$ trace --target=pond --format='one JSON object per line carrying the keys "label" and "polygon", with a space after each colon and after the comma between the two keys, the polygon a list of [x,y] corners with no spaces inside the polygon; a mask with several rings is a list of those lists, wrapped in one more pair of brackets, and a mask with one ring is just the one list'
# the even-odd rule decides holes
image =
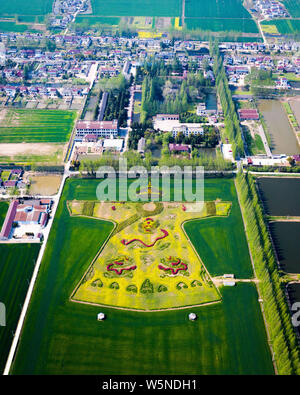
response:
{"label": "pond", "polygon": [[300,216],[300,178],[260,177],[257,181],[259,187],[260,193],[265,210],[268,215],[279,216]]}
{"label": "pond", "polygon": [[260,100],[258,107],[264,118],[271,138],[271,147],[272,154],[278,155],[281,154],[291,155],[300,154],[300,148],[297,141],[296,137],[291,127],[286,113],[280,101],[274,100]]}
{"label": "pond", "polygon": [[281,267],[285,272],[290,273],[300,273],[300,246],[299,242],[300,228],[300,222],[282,222],[276,221],[269,224],[271,235],[275,246],[278,259]]}

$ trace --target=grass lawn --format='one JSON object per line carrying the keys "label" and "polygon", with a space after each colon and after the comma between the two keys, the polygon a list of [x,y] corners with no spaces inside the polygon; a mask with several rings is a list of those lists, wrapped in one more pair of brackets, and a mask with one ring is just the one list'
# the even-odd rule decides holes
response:
{"label": "grass lawn", "polygon": [[[67,181],[58,209],[27,315],[16,357],[12,369],[13,374],[148,374],[256,374],[273,374],[273,369],[263,321],[257,300],[258,296],[254,284],[240,284],[233,288],[221,287],[222,303],[192,309],[200,317],[194,322],[190,322],[187,317],[190,309],[155,313],[141,313],[129,311],[120,311],[101,307],[101,311],[107,314],[107,321],[97,322],[98,307],[70,302],[69,297],[97,251],[112,229],[112,224],[103,221],[80,217],[70,217],[66,202],[73,199],[95,200],[95,190],[99,180],[78,180]],[[242,233],[240,214],[237,205],[233,180],[218,180],[206,180],[205,196],[207,200],[221,198],[228,201],[232,198],[233,204],[233,215],[238,219],[232,226],[237,228],[237,232]],[[236,245],[232,241],[226,252],[233,256],[236,251]],[[244,273],[252,271],[241,262]],[[235,268],[228,266],[228,271],[233,273]],[[215,266],[223,263],[215,260]],[[209,270],[213,270],[211,261]]]}
{"label": "grass lawn", "polygon": [[[36,243],[31,244],[16,244],[12,245],[4,244],[0,244],[0,301],[6,305],[6,327],[0,327],[0,372],[2,372],[4,368],[11,344],[13,337],[13,332],[15,331],[21,310],[22,305],[25,299],[26,294],[31,276],[33,271],[35,262],[39,251],[40,245]],[[2,212],[2,204],[0,207]]]}
{"label": "grass lawn", "polygon": [[37,142],[66,142],[69,138],[75,122],[76,112],[72,111],[48,110],[15,110],[9,109],[5,114],[5,116],[1,123],[0,132],[0,143]]}

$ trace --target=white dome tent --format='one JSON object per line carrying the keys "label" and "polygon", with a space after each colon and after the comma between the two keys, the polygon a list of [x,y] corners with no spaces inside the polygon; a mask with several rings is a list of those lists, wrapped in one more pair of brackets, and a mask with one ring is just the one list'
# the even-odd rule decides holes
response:
{"label": "white dome tent", "polygon": [[104,313],[100,312],[97,316],[97,320],[99,321],[103,321],[106,317]]}
{"label": "white dome tent", "polygon": [[197,319],[197,315],[194,313],[190,313],[188,317],[190,321],[195,321]]}

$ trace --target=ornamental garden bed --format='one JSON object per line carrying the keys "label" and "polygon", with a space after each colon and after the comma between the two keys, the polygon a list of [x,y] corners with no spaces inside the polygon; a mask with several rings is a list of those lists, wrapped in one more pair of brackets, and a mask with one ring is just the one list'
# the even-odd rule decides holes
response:
{"label": "ornamental garden bed", "polygon": [[[195,203],[184,203],[184,211],[182,203],[168,202],[162,202],[143,205],[141,203],[99,202],[92,205],[95,218],[100,214],[102,218],[113,221],[116,225],[115,230],[80,282],[71,296],[71,300],[123,308],[143,310],[169,309],[217,301],[221,299],[219,291],[214,285],[206,268],[187,237],[182,226],[184,222],[197,218],[206,218],[212,216],[228,216],[232,204],[219,199],[213,202],[206,202],[199,212],[195,211]],[[68,202],[69,212],[72,216],[74,206],[75,215],[85,215],[87,204],[78,205],[78,201]],[[120,219],[120,211],[125,219]],[[82,213],[78,212],[82,207]]]}

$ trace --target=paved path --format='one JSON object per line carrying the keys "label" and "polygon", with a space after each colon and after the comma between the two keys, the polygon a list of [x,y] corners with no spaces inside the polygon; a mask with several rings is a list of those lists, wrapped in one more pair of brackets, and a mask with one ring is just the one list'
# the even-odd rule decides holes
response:
{"label": "paved path", "polygon": [[272,155],[268,142],[263,128],[262,125],[259,125],[258,131],[263,143],[265,151],[266,151],[266,155],[270,158],[272,158]]}

